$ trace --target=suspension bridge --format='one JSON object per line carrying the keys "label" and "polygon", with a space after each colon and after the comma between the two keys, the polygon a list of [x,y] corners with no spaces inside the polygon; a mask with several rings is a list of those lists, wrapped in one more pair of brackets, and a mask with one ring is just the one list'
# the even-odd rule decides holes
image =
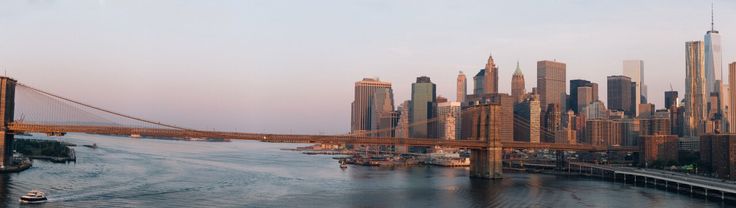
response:
{"label": "suspension bridge", "polygon": [[[380,133],[397,130],[396,127],[349,134],[335,135],[277,134],[217,131],[206,131],[158,122],[98,107],[26,85],[8,77],[0,77],[0,121],[2,125],[0,133],[0,166],[12,166],[12,142],[16,133],[44,133],[50,135],[63,135],[67,133],[79,133],[113,135],[139,135],[145,137],[208,138],[218,138],[236,140],[253,140],[267,142],[348,144],[444,147],[471,149],[471,176],[485,178],[501,178],[501,149],[544,149],[562,151],[587,151],[591,152],[612,151],[638,151],[637,147],[612,147],[581,144],[536,143],[501,140],[499,136],[499,126],[492,123],[500,121],[500,116],[514,116],[499,114],[500,105],[486,105],[465,109],[461,113],[461,117],[469,116],[476,126],[474,135],[471,139],[459,140],[445,140],[434,138],[411,138],[379,137]],[[439,122],[438,118],[415,122],[404,128],[410,128],[417,125],[427,125]],[[543,128],[541,134],[552,134]],[[521,124],[529,125],[528,120]],[[517,120],[522,118],[513,117]]]}

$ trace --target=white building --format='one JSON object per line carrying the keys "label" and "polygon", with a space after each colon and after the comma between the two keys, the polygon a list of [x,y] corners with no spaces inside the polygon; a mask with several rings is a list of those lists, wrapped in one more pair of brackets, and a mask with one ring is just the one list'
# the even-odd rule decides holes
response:
{"label": "white building", "polygon": [[[636,94],[631,96],[635,99],[634,108],[635,108],[642,103],[641,97],[647,94],[643,91],[646,89],[644,81],[644,65],[642,60],[623,60],[623,75],[631,78],[631,82],[636,82]],[[639,115],[638,109],[635,109],[635,115]]]}

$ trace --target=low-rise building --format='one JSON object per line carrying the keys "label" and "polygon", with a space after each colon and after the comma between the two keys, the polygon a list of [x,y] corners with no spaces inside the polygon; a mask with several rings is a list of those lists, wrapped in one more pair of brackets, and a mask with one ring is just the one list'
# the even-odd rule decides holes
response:
{"label": "low-rise building", "polygon": [[639,140],[640,147],[640,165],[647,167],[651,165],[656,161],[666,162],[671,161],[677,161],[678,157],[678,139],[676,135],[639,135],[640,141]]}

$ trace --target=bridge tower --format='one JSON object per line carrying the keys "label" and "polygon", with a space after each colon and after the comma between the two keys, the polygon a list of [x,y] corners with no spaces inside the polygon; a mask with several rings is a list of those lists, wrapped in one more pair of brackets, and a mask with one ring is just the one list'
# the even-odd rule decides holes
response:
{"label": "bridge tower", "polygon": [[16,80],[6,77],[0,77],[0,126],[0,148],[0,168],[11,166],[13,161],[13,144],[14,134],[8,130],[8,125],[14,120],[15,94]]}
{"label": "bridge tower", "polygon": [[481,140],[486,142],[486,147],[471,150],[470,161],[470,177],[488,179],[502,179],[502,148],[500,134],[500,124],[502,116],[501,105],[492,104],[481,104],[469,107],[470,116],[471,134],[471,139]]}

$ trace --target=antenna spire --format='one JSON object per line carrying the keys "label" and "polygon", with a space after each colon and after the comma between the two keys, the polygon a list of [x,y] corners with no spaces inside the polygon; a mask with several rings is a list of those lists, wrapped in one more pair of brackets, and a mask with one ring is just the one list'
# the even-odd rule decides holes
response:
{"label": "antenna spire", "polygon": [[713,0],[711,4],[711,31],[715,31],[714,28],[714,0]]}

